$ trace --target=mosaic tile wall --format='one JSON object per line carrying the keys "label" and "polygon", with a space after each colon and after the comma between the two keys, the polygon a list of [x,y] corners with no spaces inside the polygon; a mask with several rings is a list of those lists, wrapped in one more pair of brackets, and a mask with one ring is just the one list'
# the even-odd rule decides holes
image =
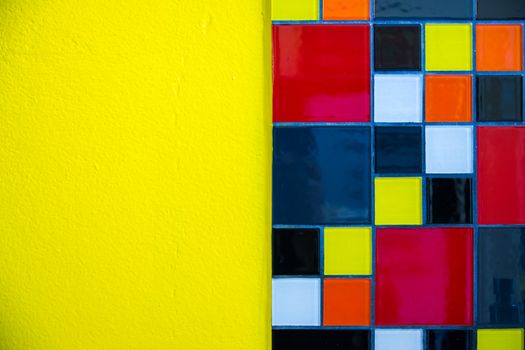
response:
{"label": "mosaic tile wall", "polygon": [[525,124],[523,118],[523,25],[525,21],[525,0],[273,0],[273,251],[272,308],[273,350],[327,350],[338,349],[361,350],[523,350],[525,321]]}

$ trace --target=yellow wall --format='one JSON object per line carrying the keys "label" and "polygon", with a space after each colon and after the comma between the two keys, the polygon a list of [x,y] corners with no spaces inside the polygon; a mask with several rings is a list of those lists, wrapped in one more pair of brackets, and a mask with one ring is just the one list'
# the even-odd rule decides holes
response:
{"label": "yellow wall", "polygon": [[211,0],[1,0],[0,5],[0,349],[70,349],[269,349],[270,241],[270,108],[269,4],[263,1]]}

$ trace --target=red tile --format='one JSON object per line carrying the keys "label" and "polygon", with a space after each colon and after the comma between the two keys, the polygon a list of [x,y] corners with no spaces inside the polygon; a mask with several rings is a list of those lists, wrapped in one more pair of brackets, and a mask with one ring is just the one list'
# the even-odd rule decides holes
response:
{"label": "red tile", "polygon": [[390,229],[377,229],[376,246],[376,324],[383,326],[430,325],[472,325],[473,318],[473,233],[471,228],[394,228]]}
{"label": "red tile", "polygon": [[525,224],[525,218],[525,127],[477,127],[477,133],[478,207],[478,220],[480,224]]}
{"label": "red tile", "polygon": [[273,118],[274,122],[365,122],[370,120],[370,58],[369,25],[273,25]]}

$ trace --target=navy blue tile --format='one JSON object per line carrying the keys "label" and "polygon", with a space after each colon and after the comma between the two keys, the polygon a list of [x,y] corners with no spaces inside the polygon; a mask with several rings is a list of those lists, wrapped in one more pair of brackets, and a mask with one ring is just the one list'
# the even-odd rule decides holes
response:
{"label": "navy blue tile", "polygon": [[472,19],[473,15],[472,0],[383,0],[375,0],[375,17],[380,19],[403,18],[427,18],[458,19]]}
{"label": "navy blue tile", "polygon": [[369,127],[349,127],[274,127],[273,190],[273,223],[298,225],[315,224],[371,224],[371,132]]}
{"label": "navy blue tile", "polygon": [[311,229],[287,228],[285,229],[273,229],[272,246],[273,266],[272,271],[274,276],[279,275],[316,275],[320,274],[320,241],[319,239],[320,229]]}
{"label": "navy blue tile", "polygon": [[368,350],[371,348],[370,343],[370,332],[367,330],[323,330],[286,329],[288,330],[273,330],[272,345],[272,350],[294,350],[298,349],[303,350]]}
{"label": "navy blue tile", "polygon": [[525,0],[478,0],[477,5],[477,19],[525,19]]}
{"label": "navy blue tile", "polygon": [[524,300],[525,296],[525,249],[525,229],[516,227],[480,228],[478,242],[478,257],[479,261],[478,276],[478,325],[500,325],[525,326]]}
{"label": "navy blue tile", "polygon": [[471,206],[472,199],[471,196],[471,179],[467,178],[428,178],[426,187],[427,191],[427,224],[467,224],[472,223]]}
{"label": "navy blue tile", "polygon": [[473,349],[472,340],[472,331],[468,330],[428,330],[427,332],[428,350],[469,350]]}
{"label": "navy blue tile", "polygon": [[477,120],[480,122],[515,122],[522,121],[522,77],[517,75],[509,76],[505,74],[500,76],[477,76],[477,111],[478,115]]}
{"label": "navy blue tile", "polygon": [[383,126],[375,128],[375,172],[382,174],[392,174],[397,173],[416,174],[422,172],[422,131],[421,127],[396,127]]}

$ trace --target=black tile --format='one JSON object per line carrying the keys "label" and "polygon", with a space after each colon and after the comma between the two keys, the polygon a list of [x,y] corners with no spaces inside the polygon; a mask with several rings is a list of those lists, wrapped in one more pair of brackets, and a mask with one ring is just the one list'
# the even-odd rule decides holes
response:
{"label": "black tile", "polygon": [[477,18],[482,19],[525,19],[525,0],[478,0],[477,11]]}
{"label": "black tile", "polygon": [[405,174],[421,173],[422,169],[422,131],[421,127],[395,127],[383,126],[381,127],[375,127],[375,172],[382,174],[407,173]]}
{"label": "black tile", "polygon": [[273,275],[316,275],[320,274],[319,255],[320,257],[319,229],[273,229],[272,245],[273,267]]}
{"label": "black tile", "polygon": [[471,194],[471,179],[465,178],[427,178],[427,224],[465,224],[472,223]]}
{"label": "black tile", "polygon": [[375,0],[375,17],[382,19],[393,18],[413,18],[417,19],[422,18],[464,19],[471,19],[473,16],[473,8],[471,0],[385,0]]}
{"label": "black tile", "polygon": [[525,260],[525,229],[518,227],[483,228],[479,228],[478,247],[478,324],[486,326],[490,325],[525,326],[525,315],[524,311],[525,303]]}
{"label": "black tile", "polygon": [[275,350],[361,350],[370,350],[370,332],[367,330],[273,330],[272,349]]}
{"label": "black tile", "polygon": [[477,120],[481,122],[500,122],[507,121],[511,122],[522,121],[522,76],[477,76]]}
{"label": "black tile", "polygon": [[417,71],[421,70],[421,37],[419,25],[376,25],[374,28],[374,62],[375,70],[412,70]]}
{"label": "black tile", "polygon": [[472,332],[468,330],[427,330],[428,350],[469,350],[473,349],[472,340]]}
{"label": "black tile", "polygon": [[273,174],[273,224],[303,225],[318,224],[369,224],[371,220],[371,131],[369,127],[355,126],[343,127],[274,127]]}

